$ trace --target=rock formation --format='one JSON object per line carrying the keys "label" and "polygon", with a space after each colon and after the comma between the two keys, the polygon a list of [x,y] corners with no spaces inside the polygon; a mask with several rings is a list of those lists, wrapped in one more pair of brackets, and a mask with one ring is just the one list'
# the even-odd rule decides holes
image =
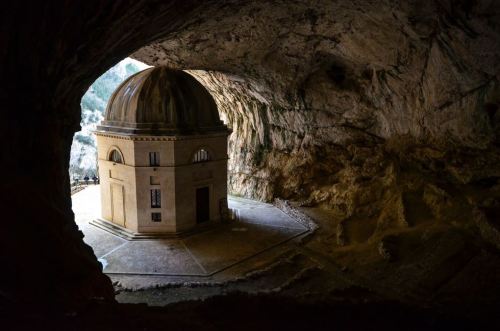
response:
{"label": "rock formation", "polygon": [[[337,260],[349,265],[347,269],[371,274],[382,283],[386,274],[377,273],[382,262],[394,268],[392,283],[409,293],[422,285],[446,298],[454,297],[478,269],[493,275],[497,259],[500,198],[500,87],[500,2],[492,0],[361,1],[140,1],[106,2],[87,1],[83,3],[10,3],[2,15],[0,89],[4,119],[1,123],[3,180],[1,187],[5,213],[2,231],[2,297],[12,301],[60,301],[78,303],[94,297],[113,299],[112,287],[89,248],[83,244],[71,211],[67,170],[72,136],[80,125],[79,100],[92,81],[127,54],[150,65],[162,64],[190,71],[213,93],[224,119],[234,131],[230,143],[230,186],[233,193],[268,201],[278,197],[297,201],[302,207],[313,206],[329,210],[335,216],[321,226],[332,239],[328,244]],[[348,259],[362,251],[376,262],[364,263]],[[477,294],[496,281],[475,281]],[[32,274],[37,274],[38,282],[33,285]]]}
{"label": "rock formation", "polygon": [[397,141],[404,135],[404,145],[432,146],[442,152],[460,147],[486,150],[498,135],[498,79],[500,39],[497,21],[498,4],[491,1],[475,5],[439,2],[410,2],[404,5],[365,1],[354,4],[342,2],[320,1],[314,3],[278,1],[266,3],[225,3],[204,9],[202,14],[185,23],[189,28],[169,34],[165,39],[140,49],[132,56],[151,65],[163,64],[182,69],[204,69],[193,73],[218,97],[219,107],[234,131],[231,142],[231,185],[234,193],[269,200],[277,196],[305,198],[318,189],[316,183],[326,184],[325,177],[337,175],[347,162],[364,163],[371,151],[345,150],[349,146],[365,146],[369,150],[380,148],[389,140]]}
{"label": "rock formation", "polygon": [[[499,5],[492,1],[478,2],[410,2],[399,4],[364,1],[357,3],[319,1],[314,3],[279,1],[270,3],[227,3],[204,9],[203,13],[209,20],[196,16],[185,24],[190,28],[175,32],[160,40],[135,52],[132,56],[151,65],[165,65],[190,70],[214,95],[223,116],[234,132],[230,140],[230,186],[232,193],[269,201],[277,197],[298,200],[304,206],[321,206],[334,211],[340,221],[337,225],[337,244],[361,243],[383,237],[385,232],[415,227],[423,223],[469,224],[475,220],[497,223],[497,219],[478,216],[483,197],[488,195],[490,208],[498,208],[500,168],[500,115],[497,111],[500,100],[499,70],[500,66],[500,46]],[[386,259],[389,253],[383,240],[379,249]],[[493,225],[486,238],[494,238]],[[352,233],[359,226],[361,233]]]}

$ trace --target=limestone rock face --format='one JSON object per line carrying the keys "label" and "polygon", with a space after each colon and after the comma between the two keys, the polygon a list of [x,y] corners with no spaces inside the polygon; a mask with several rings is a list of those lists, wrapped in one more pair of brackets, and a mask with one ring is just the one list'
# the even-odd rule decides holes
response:
{"label": "limestone rock face", "polygon": [[[230,144],[231,189],[233,193],[269,200],[277,196],[308,197],[305,187],[310,182],[324,182],[325,177],[342,169],[339,151],[359,142],[382,144],[388,139],[404,135],[413,139],[446,149],[460,147],[487,149],[498,137],[498,120],[500,48],[499,4],[494,1],[480,1],[474,5],[467,2],[451,2],[412,1],[397,5],[389,1],[323,1],[307,2],[274,1],[270,2],[225,2],[217,6],[208,6],[186,23],[186,27],[134,53],[133,57],[152,65],[166,65],[191,71],[214,95],[222,115],[234,132]],[[370,146],[358,159],[371,158]]]}

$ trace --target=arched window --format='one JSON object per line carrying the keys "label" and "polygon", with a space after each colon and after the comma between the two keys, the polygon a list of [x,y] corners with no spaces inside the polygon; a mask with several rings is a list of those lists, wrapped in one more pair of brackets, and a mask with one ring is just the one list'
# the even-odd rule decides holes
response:
{"label": "arched window", "polygon": [[210,160],[210,156],[208,152],[204,149],[200,149],[194,154],[192,162],[194,163],[205,162]]}
{"label": "arched window", "polygon": [[123,163],[123,161],[121,155],[118,150],[115,149],[110,153],[109,160],[115,163]]}

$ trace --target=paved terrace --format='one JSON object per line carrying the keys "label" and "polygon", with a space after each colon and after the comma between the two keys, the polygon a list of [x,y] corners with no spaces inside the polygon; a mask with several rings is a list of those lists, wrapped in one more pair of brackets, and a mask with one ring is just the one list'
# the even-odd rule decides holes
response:
{"label": "paved terrace", "polygon": [[209,277],[230,269],[248,272],[254,267],[261,266],[268,260],[277,257],[271,253],[281,250],[294,239],[307,233],[308,229],[272,205],[242,198],[228,197],[229,207],[236,210],[238,220],[183,238],[152,240],[129,241],[90,224],[90,221],[100,216],[100,189],[98,185],[90,185],[85,189],[73,195],[72,199],[76,222],[85,235],[84,241],[91,246],[104,268],[104,272],[111,276],[129,275],[144,276],[169,276],[195,278],[200,277]]}

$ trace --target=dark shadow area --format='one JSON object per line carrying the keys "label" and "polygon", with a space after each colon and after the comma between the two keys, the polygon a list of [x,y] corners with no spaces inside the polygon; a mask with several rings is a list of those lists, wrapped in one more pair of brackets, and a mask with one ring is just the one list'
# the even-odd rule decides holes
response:
{"label": "dark shadow area", "polygon": [[[154,308],[143,305],[90,303],[80,312],[62,314],[55,311],[47,311],[40,309],[33,313],[25,314],[15,311],[3,310],[5,324],[19,330],[47,329],[60,330],[179,330],[324,330],[474,330],[493,328],[498,322],[498,317],[492,315],[489,319],[473,320],[464,318],[458,315],[444,315],[438,314],[429,309],[420,309],[406,306],[396,302],[350,303],[321,302],[309,303],[301,303],[294,300],[273,295],[250,296],[243,294],[234,293],[223,297],[214,297],[201,302],[187,302],[168,306],[164,308]],[[25,311],[35,311],[30,308]]]}

